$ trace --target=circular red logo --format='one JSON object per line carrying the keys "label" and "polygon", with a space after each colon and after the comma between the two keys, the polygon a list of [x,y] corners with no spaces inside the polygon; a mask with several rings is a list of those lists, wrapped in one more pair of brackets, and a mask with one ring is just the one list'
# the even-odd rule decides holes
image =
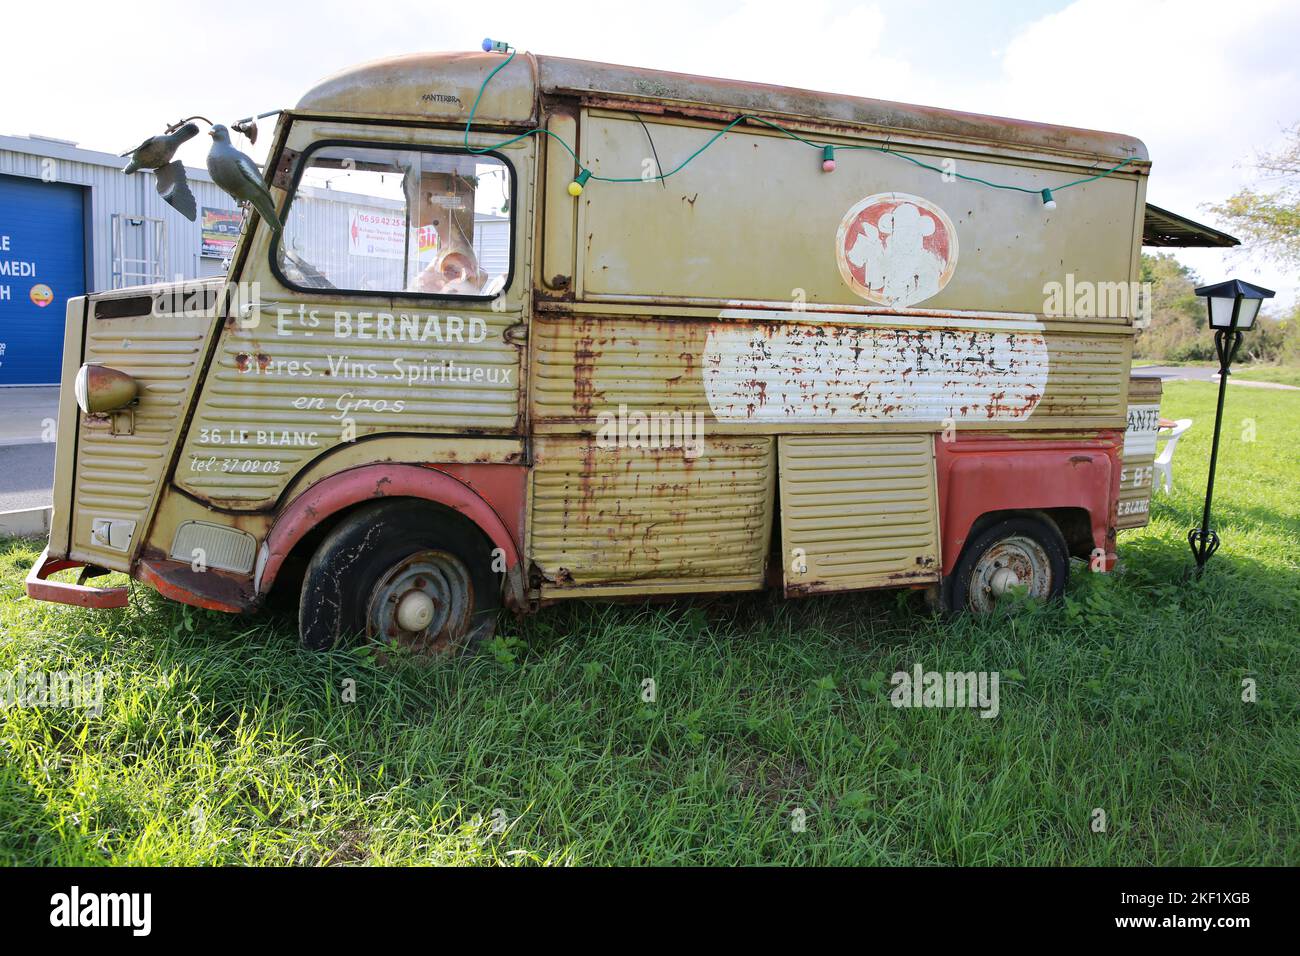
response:
{"label": "circular red logo", "polygon": [[844,280],[859,296],[895,308],[903,308],[932,297],[944,288],[952,276],[958,257],[957,231],[946,213],[936,205],[920,197],[901,193],[883,193],[865,197],[848,210],[837,231],[836,252],[839,269]]}

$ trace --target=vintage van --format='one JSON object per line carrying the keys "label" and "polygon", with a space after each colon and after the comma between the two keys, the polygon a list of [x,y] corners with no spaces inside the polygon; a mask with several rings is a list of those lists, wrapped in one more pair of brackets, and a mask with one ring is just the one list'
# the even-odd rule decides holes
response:
{"label": "vintage van", "polygon": [[[1144,382],[1134,416],[1131,363],[1149,160],[1141,141],[1123,136],[834,95],[526,54],[418,54],[359,66],[324,80],[280,116],[265,173],[285,227],[278,234],[251,212],[224,281],[112,290],[68,301],[50,545],[27,579],[30,597],[91,607],[124,606],[128,590],[85,583],[107,571],[123,572],[179,602],[235,613],[259,609],[274,590],[297,595],[302,641],[317,649],[358,633],[423,649],[458,648],[491,631],[499,607],[523,613],[557,600],[783,589],[787,597],[886,587],[925,588],[948,609],[988,610],[1014,588],[1046,599],[1062,592],[1073,556],[1112,570],[1118,529],[1145,524],[1160,383]],[[50,575],[81,567],[76,584]]]}

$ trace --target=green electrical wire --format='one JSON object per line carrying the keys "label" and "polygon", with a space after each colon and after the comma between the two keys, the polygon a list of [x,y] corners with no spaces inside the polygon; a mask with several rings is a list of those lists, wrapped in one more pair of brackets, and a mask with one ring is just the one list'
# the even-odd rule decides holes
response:
{"label": "green electrical wire", "polygon": [[[583,166],[572,147],[555,133],[543,128],[534,128],[488,147],[471,147],[468,139],[474,117],[483,94],[493,77],[513,60],[517,51],[511,46],[508,56],[486,76],[476,96],[466,123],[464,135],[465,148],[471,153],[482,154],[511,145],[530,136],[541,134],[553,138],[571,156],[580,172],[586,172],[589,179],[609,183],[636,183],[662,181],[679,172],[737,125],[747,120],[766,126],[794,140],[821,151],[860,150],[871,151],[898,157],[925,169],[992,188],[1039,195],[1045,192],[1042,188],[1034,188],[998,183],[940,168],[908,154],[885,147],[862,145],[839,145],[814,142],[772,121],[750,114],[742,114],[719,130],[694,152],[671,170],[652,177],[612,177],[596,175]],[[1133,161],[1136,157],[1128,157],[1110,168],[1045,191],[1051,193],[1107,177]]]}

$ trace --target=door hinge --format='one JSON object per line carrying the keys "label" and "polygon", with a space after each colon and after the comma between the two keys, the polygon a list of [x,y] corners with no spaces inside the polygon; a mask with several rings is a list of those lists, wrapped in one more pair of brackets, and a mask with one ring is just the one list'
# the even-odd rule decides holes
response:
{"label": "door hinge", "polygon": [[274,170],[271,184],[275,187],[288,191],[292,185],[293,179],[302,152],[286,148],[282,149],[277,165]]}

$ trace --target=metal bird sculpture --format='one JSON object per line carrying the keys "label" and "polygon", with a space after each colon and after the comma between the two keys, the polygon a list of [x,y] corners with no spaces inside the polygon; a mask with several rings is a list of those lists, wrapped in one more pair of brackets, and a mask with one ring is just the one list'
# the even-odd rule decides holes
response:
{"label": "metal bird sculpture", "polygon": [[192,122],[187,122],[171,132],[147,139],[134,149],[120,155],[131,157],[123,172],[131,175],[142,168],[155,172],[157,191],[166,202],[191,221],[196,219],[196,202],[188,184],[183,163],[172,158],[181,145],[198,134],[200,128]]}
{"label": "metal bird sculpture", "polygon": [[252,159],[235,148],[231,143],[228,129],[223,125],[213,125],[209,132],[214,141],[207,158],[207,168],[214,182],[235,200],[251,204],[275,232],[280,232],[282,227],[276,211],[273,199],[263,182],[262,174]]}

